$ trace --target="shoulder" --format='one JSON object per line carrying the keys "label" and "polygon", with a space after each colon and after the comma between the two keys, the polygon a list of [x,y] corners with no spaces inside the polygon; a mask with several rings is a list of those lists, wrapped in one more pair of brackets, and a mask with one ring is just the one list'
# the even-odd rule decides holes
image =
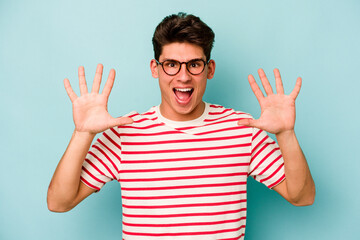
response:
{"label": "shoulder", "polygon": [[210,104],[209,102],[208,106],[209,106],[208,118],[210,119],[229,118],[236,119],[249,118],[253,118],[250,114],[242,111],[236,110],[232,108],[225,107],[221,105],[215,104]]}
{"label": "shoulder", "polygon": [[147,111],[142,113],[136,112],[138,111],[133,111],[123,116],[129,117],[133,119],[133,123],[115,127],[119,133],[127,129],[144,129],[149,128],[155,124],[157,124],[157,121],[158,117],[156,111],[156,107],[152,107]]}
{"label": "shoulder", "polygon": [[[122,116],[123,117],[129,117],[133,119],[135,121],[131,124],[127,124],[129,125],[136,124],[140,122],[142,122],[148,120],[156,120],[157,118],[156,109],[155,105],[154,107],[152,107],[148,110],[142,113],[140,113],[136,111],[132,111]],[[121,127],[120,125],[119,127]]]}

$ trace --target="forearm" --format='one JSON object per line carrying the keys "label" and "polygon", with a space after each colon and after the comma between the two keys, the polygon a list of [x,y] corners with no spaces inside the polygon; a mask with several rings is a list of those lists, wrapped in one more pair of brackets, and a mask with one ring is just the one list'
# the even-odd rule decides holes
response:
{"label": "forearm", "polygon": [[52,179],[49,186],[47,198],[48,204],[49,209],[65,209],[69,207],[77,196],[79,190],[80,178],[81,170],[83,162],[88,151],[90,147],[92,141],[95,136],[96,135],[83,132],[77,132],[75,130],[69,144],[56,169]]}
{"label": "forearm", "polygon": [[307,205],[311,204],[314,200],[315,194],[315,185],[313,180],[305,157],[301,149],[297,139],[294,131],[287,131],[276,135],[276,137],[284,159],[285,174],[286,178],[287,197],[290,202],[296,205]]}

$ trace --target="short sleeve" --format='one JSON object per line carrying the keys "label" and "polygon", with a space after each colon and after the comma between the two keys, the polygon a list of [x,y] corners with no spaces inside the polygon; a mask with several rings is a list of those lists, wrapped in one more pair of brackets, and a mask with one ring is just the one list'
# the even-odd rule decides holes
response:
{"label": "short sleeve", "polygon": [[88,186],[98,191],[102,188],[104,184],[110,181],[119,179],[119,173],[121,158],[121,150],[120,139],[118,133],[115,128],[111,128],[102,133],[102,134],[94,143],[87,154],[83,163],[82,168],[81,177],[81,181]]}
{"label": "short sleeve", "polygon": [[265,131],[253,127],[252,143],[251,148],[251,158],[249,171],[249,175],[253,177],[255,180],[264,184],[269,188],[272,188],[283,181],[285,178],[284,163],[279,146],[274,140],[269,137]]}

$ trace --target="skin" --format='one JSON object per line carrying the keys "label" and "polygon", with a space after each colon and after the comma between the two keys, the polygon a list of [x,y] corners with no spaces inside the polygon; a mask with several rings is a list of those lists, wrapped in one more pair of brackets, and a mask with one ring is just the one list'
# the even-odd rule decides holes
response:
{"label": "skin", "polygon": [[70,210],[96,190],[88,187],[80,181],[81,168],[86,155],[96,134],[114,126],[129,124],[134,121],[130,118],[126,117],[120,118],[114,118],[110,116],[107,110],[107,106],[108,98],[114,82],[115,76],[115,70],[111,69],[102,93],[99,92],[103,70],[103,67],[100,63],[97,67],[91,92],[88,92],[85,76],[84,67],[79,67],[78,71],[80,91],[80,96],[77,96],[73,90],[68,79],[64,79],[64,85],[67,93],[72,103],[73,111],[73,117],[75,128],[69,144],[56,169],[48,189],[47,202],[49,210],[56,212],[65,212]]}
{"label": "skin", "polygon": [[[102,75],[103,67],[100,63],[97,68],[91,92],[88,91],[83,67],[79,67],[79,74],[80,96],[76,95],[72,88],[68,79],[64,80],[65,89],[72,103],[75,128],[69,144],[56,169],[48,189],[47,201],[49,210],[56,212],[65,212],[70,210],[96,190],[88,187],[80,181],[81,167],[87,153],[96,134],[115,126],[133,123],[133,119],[127,117],[121,118],[112,118],[107,111],[107,103],[115,78],[115,70],[111,69],[102,93],[99,93]],[[245,125],[258,128],[276,135],[284,160],[286,179],[273,188],[277,192],[291,203],[297,206],[303,206],[313,204],[315,196],[315,186],[305,158],[297,140],[294,129],[295,121],[295,100],[301,88],[301,78],[297,79],[294,90],[288,95],[284,94],[279,69],[274,70],[277,91],[275,95],[263,70],[259,68],[260,79],[265,90],[266,96],[262,93],[253,76],[249,75],[249,83],[261,106],[261,115],[259,119],[244,119],[239,121],[238,125]],[[162,100],[160,106],[161,113],[170,120],[181,121],[193,120],[203,113],[205,105],[202,98],[206,88],[207,79],[213,78],[215,71],[215,63],[212,59],[200,75],[191,75],[183,64],[180,72],[174,76],[167,76],[155,60],[151,60],[150,67],[153,77],[158,78]],[[196,58],[206,58],[201,47],[187,43],[173,43],[164,46],[159,61],[161,62],[167,59],[173,59],[183,62]],[[187,87],[194,88],[190,101],[185,104],[177,102],[173,91],[174,87],[182,88]]]}
{"label": "skin", "polygon": [[[182,65],[179,73],[174,76],[170,76],[165,73],[160,65],[157,64],[154,58],[150,63],[150,67],[153,77],[159,79],[159,85],[161,92],[161,99],[160,110],[163,116],[171,120],[178,121],[184,121],[196,119],[196,118],[201,116],[205,108],[205,104],[202,100],[206,88],[207,80],[213,78],[215,71],[215,60],[210,60],[201,74],[195,75],[190,74],[187,70],[185,64]],[[164,46],[161,54],[159,58],[159,62],[170,59],[182,62],[186,62],[193,59],[198,59],[200,58],[206,61],[206,58],[202,48],[196,45],[187,43],[179,43],[175,42]],[[192,94],[190,102],[186,104],[182,104],[177,101],[173,89],[174,87],[179,88],[193,88],[194,90]]]}
{"label": "skin", "polygon": [[295,101],[300,91],[302,79],[299,77],[293,90],[289,95],[285,95],[281,78],[280,73],[278,69],[274,69],[275,80],[276,84],[276,92],[275,94],[263,70],[259,68],[258,72],[261,82],[267,96],[264,95],[257,84],[253,75],[249,75],[248,78],[251,88],[260,104],[261,110],[261,114],[259,119],[243,119],[238,122],[239,125],[244,125],[258,128],[271,133],[275,134],[284,159],[284,163],[286,179],[273,188],[277,192],[293,205],[300,206],[304,206],[313,204],[315,197],[315,185],[310,172],[307,162],[298,142],[294,131],[296,111],[295,110]]}

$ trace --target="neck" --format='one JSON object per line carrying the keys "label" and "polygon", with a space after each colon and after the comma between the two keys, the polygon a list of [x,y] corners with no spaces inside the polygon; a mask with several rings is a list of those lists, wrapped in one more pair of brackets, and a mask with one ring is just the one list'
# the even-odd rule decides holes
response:
{"label": "neck", "polygon": [[205,104],[202,100],[194,109],[189,112],[184,112],[184,113],[176,111],[175,109],[169,108],[166,107],[165,104],[161,103],[159,107],[161,115],[166,118],[173,121],[190,121],[198,118],[204,113],[205,109]]}

